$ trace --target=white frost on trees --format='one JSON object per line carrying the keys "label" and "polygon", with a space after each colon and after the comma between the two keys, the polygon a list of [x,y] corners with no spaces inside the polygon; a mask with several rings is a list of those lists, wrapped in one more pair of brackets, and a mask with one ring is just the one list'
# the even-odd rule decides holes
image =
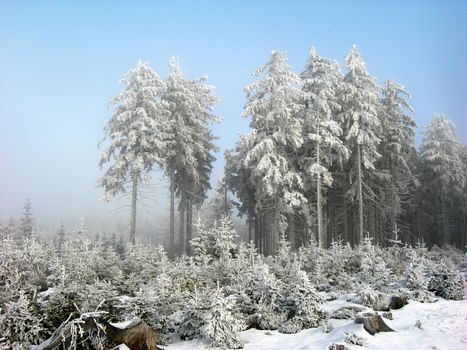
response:
{"label": "white frost on trees", "polygon": [[213,163],[215,159],[212,153],[217,150],[210,127],[211,123],[220,121],[222,119],[213,113],[213,106],[217,100],[212,86],[205,84],[207,77],[196,78],[191,80],[184,78],[181,68],[176,59],[170,58],[170,75],[167,81],[167,89],[162,98],[166,104],[169,111],[167,140],[164,158],[164,166],[171,180],[171,213],[170,254],[173,255],[174,245],[174,194],[177,193],[180,198],[179,254],[189,253],[189,247],[188,243],[191,238],[192,222],[192,205],[199,205],[204,201],[206,192],[210,187],[209,179]]}
{"label": "white frost on trees", "polygon": [[243,166],[252,170],[250,179],[255,185],[256,214],[264,216],[268,218],[270,234],[266,238],[266,253],[272,254],[276,249],[279,236],[287,230],[287,214],[292,213],[294,208],[299,208],[307,202],[301,191],[303,184],[301,176],[290,160],[289,155],[297,150],[303,144],[302,133],[302,120],[298,117],[302,108],[301,100],[303,95],[298,86],[301,82],[300,78],[290,70],[285,52],[272,52],[269,61],[255,72],[254,76],[262,78],[246,87],[247,101],[244,111],[243,116],[252,118],[250,125],[253,130],[250,134],[248,143],[250,147],[246,153]]}
{"label": "white frost on trees", "polygon": [[341,140],[342,130],[336,119],[337,115],[341,108],[338,102],[338,95],[341,88],[343,78],[337,62],[318,56],[315,48],[311,48],[305,68],[301,75],[303,80],[303,90],[306,95],[304,114],[303,141],[300,160],[307,178],[313,179],[316,183],[310,186],[316,190],[317,198],[316,203],[317,207],[318,235],[319,244],[323,248],[327,243],[327,239],[323,224],[322,205],[323,207],[322,186],[331,186],[333,178],[329,168],[332,163],[337,161],[341,162],[348,157],[348,151]]}
{"label": "white frost on trees", "polygon": [[136,206],[138,189],[142,181],[149,181],[149,172],[157,165],[161,163],[161,152],[164,148],[165,123],[163,119],[167,112],[160,98],[165,88],[165,84],[156,73],[150,68],[148,63],[140,62],[127,73],[121,81],[124,86],[124,90],[111,100],[109,104],[114,107],[114,113],[104,129],[104,139],[99,143],[99,147],[106,141],[110,144],[103,150],[100,162],[101,169],[108,163],[110,164],[105,173],[98,183],[105,191],[105,200],[109,200],[119,194],[126,193],[128,189],[127,185],[131,185],[131,193],[132,197],[131,210],[130,242],[135,243],[136,229]]}
{"label": "white frost on trees", "polygon": [[[344,82],[340,97],[342,108],[341,114],[345,143],[350,153],[348,174],[350,185],[347,194],[352,200],[357,199],[359,207],[359,227],[356,238],[357,243],[363,239],[364,235],[363,210],[364,206],[363,200],[363,181],[369,182],[369,177],[375,173],[375,162],[382,156],[378,152],[378,146],[380,142],[381,125],[379,117],[381,109],[377,86],[375,80],[367,71],[365,63],[354,45],[345,59],[345,65],[348,71],[344,77]],[[365,187],[367,191],[371,191],[369,183]]]}
{"label": "white frost on trees", "polygon": [[238,333],[247,327],[239,315],[234,310],[231,303],[228,298],[224,297],[222,290],[219,287],[212,292],[210,309],[205,313],[204,325],[201,330],[201,334],[206,338],[212,340],[212,346],[224,349],[228,348],[233,349],[243,348],[242,341]]}

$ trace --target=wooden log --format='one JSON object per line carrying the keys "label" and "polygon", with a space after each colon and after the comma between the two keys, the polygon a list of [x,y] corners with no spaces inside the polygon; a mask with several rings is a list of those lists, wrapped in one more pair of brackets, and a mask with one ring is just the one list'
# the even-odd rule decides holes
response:
{"label": "wooden log", "polygon": [[154,330],[141,320],[137,319],[136,320],[123,329],[118,328],[104,321],[101,322],[104,324],[104,330],[108,338],[112,341],[119,344],[120,343],[127,345],[132,350],[155,350],[159,349],[157,346],[157,336]]}
{"label": "wooden log", "polygon": [[143,321],[139,319],[133,320],[129,325],[122,329],[114,326],[102,319],[102,313],[91,313],[87,314],[83,314],[78,318],[72,320],[68,319],[53,333],[51,337],[42,343],[32,348],[34,350],[51,350],[57,347],[63,342],[71,337],[73,333],[73,327],[80,327],[81,331],[85,332],[93,328],[98,328],[104,331],[108,339],[117,344],[124,344],[132,350],[158,350],[157,343],[157,337],[156,332]]}

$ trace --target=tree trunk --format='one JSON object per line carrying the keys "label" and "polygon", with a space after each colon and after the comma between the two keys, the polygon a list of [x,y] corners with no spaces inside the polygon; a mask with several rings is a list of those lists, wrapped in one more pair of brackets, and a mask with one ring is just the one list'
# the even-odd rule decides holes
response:
{"label": "tree trunk", "polygon": [[254,238],[255,242],[255,246],[257,247],[256,240],[256,233],[254,236],[253,233],[254,227],[253,222],[254,218],[253,217],[253,211],[251,207],[251,205],[249,205],[248,210],[248,241],[250,244],[253,240]]}
{"label": "tree trunk", "polygon": [[359,214],[359,228],[356,239],[356,244],[360,244],[364,236],[363,227],[363,204],[362,183],[362,179],[361,158],[361,153],[360,144],[357,144],[357,151],[358,173],[358,192]]}
{"label": "tree trunk", "polygon": [[[317,180],[317,217],[318,237],[319,245],[322,249],[326,247],[326,237],[325,233],[323,229],[322,220],[322,210],[321,187],[321,175],[322,174],[318,173]],[[320,154],[320,145],[318,141],[317,148],[317,160],[318,167],[320,164],[319,160]]]}
{"label": "tree trunk", "polygon": [[188,256],[191,255],[191,247],[190,242],[192,238],[192,222],[193,200],[191,195],[187,195],[187,210],[186,215],[187,219],[186,232],[186,253]]}
{"label": "tree trunk", "polygon": [[291,215],[290,214],[289,229],[289,238],[290,246],[293,252],[295,249],[295,243],[296,239],[295,230],[295,214],[293,211]]}
{"label": "tree trunk", "polygon": [[349,234],[348,223],[348,208],[347,199],[345,194],[345,192],[343,197],[344,199],[344,206],[343,211],[344,211],[343,215],[344,221],[344,236],[347,242],[351,242],[349,243],[353,246],[352,236],[353,235]]}
{"label": "tree trunk", "polygon": [[174,170],[171,170],[170,177],[170,226],[169,249],[169,256],[172,260],[173,259],[175,255],[175,232],[174,234],[175,226],[175,207],[174,209],[175,201],[175,177]]}
{"label": "tree trunk", "polygon": [[277,196],[275,196],[274,205],[274,219],[273,223],[272,236],[270,242],[270,248],[269,253],[270,255],[274,255],[276,251],[277,247],[277,243],[279,239],[279,232],[278,228],[279,220],[278,199]]}
{"label": "tree trunk", "polygon": [[179,238],[179,254],[182,255],[185,253],[185,249],[186,229],[186,195],[184,190],[181,191],[180,200],[180,211]]}
{"label": "tree trunk", "polygon": [[223,202],[224,206],[224,215],[227,217],[229,213],[228,212],[228,201],[227,190],[228,192],[227,186],[224,186],[224,194],[223,192],[224,198],[223,197],[224,201]]}
{"label": "tree trunk", "polygon": [[441,246],[445,246],[448,236],[448,229],[446,211],[446,202],[443,194],[441,197],[441,220],[442,225],[441,240]]}
{"label": "tree trunk", "polygon": [[136,224],[137,202],[137,196],[138,182],[138,178],[136,174],[133,174],[132,178],[133,184],[132,189],[132,193],[131,214],[130,235],[130,243],[134,245],[136,241],[135,236],[136,238]]}
{"label": "tree trunk", "polygon": [[258,252],[262,254],[263,252],[262,248],[261,223],[261,217],[257,212],[255,215],[255,238],[257,243],[256,246],[258,250]]}

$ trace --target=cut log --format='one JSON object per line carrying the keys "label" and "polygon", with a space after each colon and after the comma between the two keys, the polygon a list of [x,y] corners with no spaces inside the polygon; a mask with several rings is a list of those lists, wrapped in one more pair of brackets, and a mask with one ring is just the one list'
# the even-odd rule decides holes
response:
{"label": "cut log", "polygon": [[375,316],[364,317],[363,320],[363,326],[364,328],[369,334],[374,335],[375,333],[382,332],[393,332],[394,330],[389,327],[384,321],[380,315],[373,315]]}
{"label": "cut log", "polygon": [[90,313],[83,314],[78,318],[72,320],[68,319],[53,333],[51,337],[42,343],[32,348],[34,350],[51,350],[57,347],[63,342],[77,333],[72,331],[74,327],[79,327],[82,332],[88,331],[93,328],[98,328],[103,330],[109,340],[117,344],[124,344],[132,350],[158,350],[157,343],[157,337],[156,332],[143,321],[139,319],[135,319],[124,328],[119,328],[101,319],[103,313]]}
{"label": "cut log", "polygon": [[123,329],[118,328],[104,321],[100,322],[104,325],[104,330],[108,338],[113,342],[125,344],[132,350],[157,350],[157,337],[155,331],[144,322],[138,319],[132,322],[126,327]]}

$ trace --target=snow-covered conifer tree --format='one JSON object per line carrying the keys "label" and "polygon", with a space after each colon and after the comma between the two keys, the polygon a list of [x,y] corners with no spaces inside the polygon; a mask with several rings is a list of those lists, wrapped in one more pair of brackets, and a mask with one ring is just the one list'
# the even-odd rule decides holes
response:
{"label": "snow-covered conifer tree", "polygon": [[302,207],[307,201],[301,192],[303,188],[303,181],[290,156],[302,145],[302,121],[300,117],[302,93],[297,87],[301,82],[300,78],[290,70],[285,52],[277,52],[273,51],[268,62],[257,70],[254,75],[261,78],[246,87],[247,101],[243,115],[251,118],[250,126],[253,130],[250,135],[249,146],[244,159],[244,165],[251,170],[250,180],[255,184],[256,215],[261,216],[269,234],[266,238],[265,252],[270,255],[276,251],[278,239],[287,230],[287,215],[292,214],[294,209]]}
{"label": "snow-covered conifer tree", "polygon": [[326,246],[327,242],[326,233],[323,227],[323,219],[322,208],[323,204],[322,191],[322,186],[330,186],[333,180],[329,167],[334,161],[346,159],[349,154],[340,137],[343,131],[336,120],[337,113],[341,110],[338,101],[338,95],[342,81],[342,76],[337,62],[318,56],[315,48],[311,48],[305,68],[301,75],[303,80],[303,90],[306,95],[304,114],[303,138],[304,142],[301,149],[302,156],[300,161],[307,178],[315,180],[315,185],[307,184],[316,191],[317,221],[318,240],[321,247]]}
{"label": "snow-covered conifer tree", "polygon": [[34,225],[34,221],[32,211],[32,205],[31,198],[28,197],[24,205],[23,210],[22,217],[21,215],[20,222],[19,231],[18,233],[20,237],[20,240],[24,241],[26,239],[31,239],[33,234]]}
{"label": "snow-covered conifer tree", "polygon": [[382,256],[380,248],[372,243],[373,239],[368,235],[366,235],[362,243],[359,247],[361,259],[361,269],[360,274],[362,281],[376,289],[380,289],[386,285],[388,281],[390,273]]}
{"label": "snow-covered conifer tree", "polygon": [[180,66],[175,58],[171,58],[170,63],[171,72],[167,82],[167,89],[163,96],[163,100],[167,105],[169,115],[166,151],[164,157],[164,165],[171,182],[170,246],[171,256],[174,248],[174,196],[177,191],[180,198],[180,223],[179,250],[181,254],[190,252],[188,243],[191,239],[192,221],[192,206],[201,204],[204,200],[206,191],[210,188],[209,180],[212,164],[215,159],[212,153],[217,150],[210,128],[210,123],[222,120],[218,116],[214,115],[212,109],[217,99],[214,93],[214,88],[204,83],[208,77],[197,78],[190,80],[184,78]]}
{"label": "snow-covered conifer tree", "polygon": [[196,288],[194,293],[193,293],[183,311],[179,326],[178,331],[182,339],[186,339],[190,340],[199,336],[202,328],[204,324],[204,315],[207,310],[206,301],[199,294]]}
{"label": "snow-covered conifer tree", "polygon": [[213,250],[213,254],[218,258],[223,260],[224,259],[231,258],[233,253],[237,250],[239,238],[233,225],[232,221],[228,216],[223,216],[220,220],[216,221],[212,230]]}
{"label": "snow-covered conifer tree", "polygon": [[105,199],[109,200],[119,194],[127,193],[129,184],[131,193],[131,211],[130,242],[134,244],[136,239],[136,221],[138,192],[141,182],[149,180],[149,172],[157,165],[161,163],[161,152],[164,148],[166,109],[159,98],[165,89],[165,84],[159,77],[156,72],[151,69],[148,64],[140,61],[135,68],[131,69],[121,81],[125,85],[124,90],[110,101],[110,105],[116,109],[104,130],[105,135],[99,146],[106,141],[110,144],[104,149],[100,162],[101,168],[108,163],[110,164],[104,175],[97,184],[105,189]]}
{"label": "snow-covered conifer tree", "polygon": [[380,142],[381,126],[379,116],[381,112],[381,106],[378,94],[378,87],[374,79],[367,71],[366,65],[359,53],[355,45],[354,45],[345,59],[345,65],[348,71],[344,77],[344,81],[340,95],[341,113],[343,129],[344,142],[350,153],[347,172],[349,177],[350,187],[347,192],[347,196],[352,200],[356,199],[358,203],[358,228],[354,240],[357,244],[364,238],[364,185],[368,196],[372,196],[370,179],[375,171],[375,162],[381,156],[378,152],[378,146]]}
{"label": "snow-covered conifer tree", "polygon": [[289,292],[287,296],[293,303],[293,317],[281,326],[279,330],[284,333],[295,333],[305,328],[317,327],[325,320],[326,314],[321,310],[320,305],[323,301],[313,286],[310,282],[306,272],[298,270],[294,276],[293,283],[289,287]]}
{"label": "snow-covered conifer tree", "polygon": [[40,342],[42,329],[41,324],[41,318],[33,312],[30,301],[24,292],[20,290],[18,300],[6,303],[4,307],[5,308],[0,315],[0,334],[6,338],[9,346],[15,349],[27,349],[32,344],[36,344]]}
{"label": "snow-covered conifer tree", "polygon": [[407,200],[409,193],[409,186],[414,185],[413,168],[414,157],[416,153],[414,128],[416,124],[408,112],[414,111],[406,99],[411,97],[404,86],[391,80],[387,80],[382,91],[382,102],[384,110],[384,118],[382,118],[382,124],[384,131],[380,148],[381,158],[378,165],[381,168],[389,172],[390,177],[387,182],[386,187],[386,194],[385,198],[381,198],[388,208],[389,213],[390,233],[393,233],[399,230],[399,218],[402,212],[402,202]]}
{"label": "snow-covered conifer tree", "polygon": [[198,221],[196,225],[196,236],[190,241],[191,247],[194,257],[195,262],[206,265],[212,260],[212,234],[211,230],[207,229],[202,221],[200,217],[198,217]]}
{"label": "snow-covered conifer tree", "polygon": [[424,131],[424,137],[420,149],[420,157],[422,162],[420,175],[424,192],[432,206],[428,209],[433,220],[431,241],[443,244],[450,240],[453,230],[451,227],[454,216],[461,215],[457,209],[461,207],[460,203],[465,183],[465,175],[463,165],[460,156],[460,146],[457,138],[455,126],[451,120],[442,115],[435,115],[433,121],[428,125]]}
{"label": "snow-covered conifer tree", "polygon": [[222,291],[219,287],[213,291],[213,292],[209,309],[205,315],[204,324],[201,330],[201,334],[206,338],[212,340],[212,346],[224,349],[236,349],[244,347],[238,332],[245,329],[245,324],[239,315],[235,312],[229,299],[224,296]]}

